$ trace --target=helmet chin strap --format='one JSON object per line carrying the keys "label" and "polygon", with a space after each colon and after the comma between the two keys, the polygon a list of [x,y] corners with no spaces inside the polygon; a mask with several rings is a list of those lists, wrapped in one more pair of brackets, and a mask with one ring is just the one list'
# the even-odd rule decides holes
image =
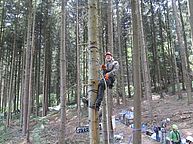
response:
{"label": "helmet chin strap", "polygon": [[113,59],[112,58],[110,59],[106,59],[107,62],[109,62]]}

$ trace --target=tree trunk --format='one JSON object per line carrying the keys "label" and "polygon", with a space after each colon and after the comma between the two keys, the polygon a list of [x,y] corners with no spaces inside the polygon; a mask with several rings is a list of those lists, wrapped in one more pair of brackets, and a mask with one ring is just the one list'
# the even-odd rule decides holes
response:
{"label": "tree trunk", "polygon": [[[109,137],[109,142],[112,143],[113,143],[114,135],[112,124],[112,114],[113,102],[113,98],[112,91],[113,90],[109,89],[107,91],[107,118]],[[112,15],[113,17],[112,12],[112,0],[108,0],[107,14],[108,22],[108,43],[107,47],[108,51],[112,52],[113,54],[113,26]]]}
{"label": "tree trunk", "polygon": [[175,51],[175,45],[176,47],[175,43],[174,41],[174,46],[173,44],[171,48],[173,49],[173,59],[175,71],[175,85],[174,83],[175,87],[177,84],[177,91],[178,99],[182,99],[182,95],[180,93],[180,88],[179,75],[178,76],[179,73],[176,60]]}
{"label": "tree trunk", "polygon": [[[37,74],[36,79],[37,77],[36,93],[36,113],[37,117],[39,115],[39,111],[40,103],[39,98],[41,91],[41,85],[40,87],[41,81],[41,54],[42,38],[42,21],[40,21],[39,28],[39,35],[37,53],[38,53],[37,56],[36,62],[37,70]],[[41,12],[42,14],[42,9],[43,9],[41,4]]]}
{"label": "tree trunk", "polygon": [[104,144],[108,144],[109,142],[109,131],[108,126],[109,124],[107,120],[110,118],[106,118],[110,115],[107,116],[107,111],[108,113],[107,109],[108,105],[107,104],[107,98],[108,96],[105,89],[104,95],[104,99],[102,103],[103,107],[102,108],[102,118],[103,132],[103,140]]}
{"label": "tree trunk", "polygon": [[127,90],[128,88],[128,94],[129,98],[131,98],[131,94],[130,85],[130,76],[129,69],[128,56],[127,44],[127,40],[126,38],[124,42],[125,46],[125,52],[126,56],[125,57],[126,61],[126,65],[127,77],[127,88],[128,86]]}
{"label": "tree trunk", "polygon": [[[29,130],[30,118],[32,106],[33,92],[32,93],[33,89],[33,78],[34,80],[33,73],[33,61],[35,46],[35,40],[34,42],[35,34],[35,22],[36,18],[35,20],[36,12],[36,8],[35,6],[33,13],[33,19],[32,34],[31,49],[31,54],[30,69],[29,84],[29,93],[28,108],[27,124],[27,136],[26,138],[27,142],[30,142],[30,134]],[[36,6],[36,0],[35,0],[34,4],[35,3]]]}
{"label": "tree trunk", "polygon": [[31,35],[32,19],[32,0],[28,0],[28,19],[27,36],[27,44],[26,55],[25,70],[25,74],[24,91],[23,108],[23,127],[22,131],[23,135],[25,135],[27,131],[27,122],[28,110],[29,102],[28,104],[29,98],[29,86],[30,68],[30,64],[31,56],[30,58],[31,48]]}
{"label": "tree trunk", "polygon": [[126,103],[125,90],[124,84],[124,80],[123,65],[122,53],[121,38],[121,28],[120,17],[118,4],[119,4],[118,0],[116,2],[116,7],[117,23],[117,29],[118,45],[118,50],[120,61],[119,59],[120,67],[120,89],[122,97],[123,98],[122,101],[125,107]]}
{"label": "tree trunk", "polygon": [[67,1],[66,0],[62,0],[61,18],[61,39],[60,56],[60,99],[61,117],[60,115],[61,120],[60,127],[59,140],[59,144],[63,144],[65,142],[66,128],[65,129],[66,121],[66,73],[67,75],[66,68],[66,39],[65,41],[66,35],[66,29],[65,31],[66,23],[66,5]]}
{"label": "tree trunk", "polygon": [[[96,0],[89,0],[88,3],[88,73],[89,71],[88,80],[88,84],[89,84],[88,88],[88,92],[89,106],[94,104],[96,100],[96,94],[94,91],[98,89],[98,66],[96,65],[99,65],[98,60],[97,60],[99,56],[98,51],[98,28],[98,11],[97,4]],[[98,144],[100,140],[99,139],[98,117],[97,111],[94,109],[89,108],[89,133],[90,143],[94,144]]]}
{"label": "tree trunk", "polygon": [[45,18],[46,19],[45,24],[44,30],[45,34],[45,39],[44,56],[44,70],[43,83],[44,81],[43,88],[43,92],[42,109],[43,107],[42,115],[45,116],[47,115],[48,107],[48,101],[50,93],[49,94],[50,89],[50,85],[51,63],[51,55],[50,38],[50,23],[49,19],[50,21],[49,11],[51,10],[50,5],[51,5],[51,1],[49,0],[47,2]]}
{"label": "tree trunk", "polygon": [[4,27],[5,13],[5,1],[7,0],[3,0],[2,5],[1,19],[0,26],[0,61],[2,59],[3,55],[3,46],[2,48],[3,44],[2,46],[4,34],[3,27]]}
{"label": "tree trunk", "polygon": [[180,14],[180,18],[182,27],[182,32],[184,43],[185,50],[186,54],[187,64],[188,72],[190,72],[190,66],[189,57],[189,53],[187,43],[186,33],[185,30],[185,26],[182,13],[180,0],[178,0],[179,10]]}
{"label": "tree trunk", "polygon": [[192,47],[193,45],[193,1],[192,0],[188,0],[188,7],[189,11],[190,23],[191,29],[192,43]]}
{"label": "tree trunk", "polygon": [[179,20],[177,11],[176,0],[172,0],[172,4],[173,10],[174,15],[176,24],[176,28],[178,43],[180,47],[181,62],[183,74],[185,86],[186,86],[186,90],[188,98],[188,106],[192,101],[191,89],[190,80],[189,82],[190,78],[188,72],[187,60],[184,43],[182,39],[182,31],[181,24]]}
{"label": "tree trunk", "polygon": [[76,49],[77,53],[77,60],[76,58],[77,65],[76,63],[77,71],[77,107],[78,111],[77,109],[78,119],[78,124],[80,127],[80,107],[81,109],[80,105],[81,107],[80,102],[80,94],[81,90],[80,79],[80,55],[79,40],[79,9],[78,11],[79,5],[79,0],[77,0],[76,15],[76,43],[77,51]]}
{"label": "tree trunk", "polygon": [[174,70],[175,72],[175,67],[173,61],[173,57],[172,46],[171,48],[172,43],[171,40],[172,42],[171,33],[170,27],[169,12],[170,14],[168,6],[168,2],[167,2],[164,8],[165,15],[166,19],[165,17],[166,28],[167,36],[166,34],[167,40],[167,51],[169,55],[169,65],[171,66],[170,70],[170,74],[172,75],[171,79],[169,76],[168,79],[168,83],[172,84],[172,93],[175,94],[175,74]]}
{"label": "tree trunk", "polygon": [[152,47],[153,59],[154,63],[153,67],[154,71],[153,78],[155,91],[158,93],[160,92],[161,85],[160,74],[160,68],[159,57],[157,53],[157,48],[156,33],[155,18],[155,14],[152,0],[150,0],[151,10],[151,14],[152,14],[151,18],[151,22],[152,28],[151,26],[152,40],[153,38],[152,43]]}
{"label": "tree trunk", "polygon": [[142,10],[142,8],[141,10],[139,6],[138,11],[139,9],[139,23],[140,21],[139,26],[141,35],[140,33],[139,37],[140,35],[140,39],[141,55],[141,62],[143,70],[142,72],[143,74],[144,85],[145,97],[148,101],[148,105],[149,115],[152,121],[153,118],[152,107],[151,103],[152,105],[152,99],[151,86],[151,82],[150,84],[151,80],[150,75],[148,62],[147,55],[146,44],[145,40],[145,36],[143,28]]}
{"label": "tree trunk", "polygon": [[134,123],[133,140],[133,144],[141,144],[141,75],[140,70],[141,66],[140,59],[141,52],[140,43],[141,39],[140,34],[140,28],[139,5],[139,1],[137,0],[133,0],[131,1],[132,13],[133,31],[133,52],[134,70]]}
{"label": "tree trunk", "polygon": [[[8,105],[7,112],[7,121],[6,126],[9,127],[10,123],[11,116],[12,106],[12,101],[14,93],[13,89],[14,81],[14,77],[13,77],[15,74],[15,65],[16,49],[16,37],[14,33],[13,38],[13,47],[12,45],[13,49],[11,61],[10,72],[9,88],[8,97],[8,103],[7,107]],[[16,31],[15,32],[16,34]]]}
{"label": "tree trunk", "polygon": [[163,61],[162,64],[163,62],[162,66],[163,64],[161,71],[162,88],[161,89],[162,91],[166,90],[167,86],[166,87],[167,75],[166,60],[164,45],[164,44],[163,30],[161,29],[163,29],[162,22],[162,14],[160,9],[161,9],[159,5],[159,11],[158,9],[159,13],[158,11],[159,15],[158,13],[159,25],[159,32],[161,44],[161,53],[162,53],[161,55],[163,60],[161,61]]}

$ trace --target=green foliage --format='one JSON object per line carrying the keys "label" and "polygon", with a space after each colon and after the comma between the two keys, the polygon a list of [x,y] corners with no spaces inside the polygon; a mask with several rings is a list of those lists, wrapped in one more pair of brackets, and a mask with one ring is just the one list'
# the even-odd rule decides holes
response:
{"label": "green foliage", "polygon": [[[135,95],[134,94],[134,86],[132,85],[130,85],[131,96]],[[128,91],[128,86],[125,86],[125,92],[127,95]]]}
{"label": "green foliage", "polygon": [[[172,85],[167,88],[169,92],[172,92],[173,88],[172,89],[173,85]],[[182,90],[182,83],[180,83],[180,90]],[[177,84],[175,84],[175,88],[177,91],[178,86],[177,88]]]}
{"label": "green foliage", "polygon": [[0,120],[0,143],[2,143],[2,144],[6,142],[9,138],[10,140],[10,134],[11,134],[9,130],[7,129],[6,128],[5,123],[4,125],[3,120]]}
{"label": "green foliage", "polygon": [[44,128],[44,125],[47,124],[48,120],[47,119],[43,117],[44,118],[41,117],[33,116],[33,119],[31,119],[38,122],[38,124],[37,124],[33,127],[32,136],[31,134],[33,141],[33,143],[37,144],[41,144],[42,142],[41,137],[41,133]]}
{"label": "green foliage", "polygon": [[132,61],[132,50],[129,46],[127,49],[128,56],[127,54],[127,59],[130,64]]}
{"label": "green foliage", "polygon": [[71,109],[75,109],[77,106],[77,104],[71,104],[66,106],[68,107],[66,108]]}
{"label": "green foliage", "polygon": [[4,118],[4,114],[2,113],[0,113],[0,122],[2,122]]}
{"label": "green foliage", "polygon": [[49,103],[50,101],[51,106],[56,106],[57,104],[56,94],[55,93],[51,93],[50,96]]}
{"label": "green foliage", "polygon": [[[50,106],[56,106],[57,104],[57,97],[55,93],[50,93],[50,99],[49,100]],[[43,96],[43,94],[40,94],[39,96],[39,100],[40,106],[42,106]]]}

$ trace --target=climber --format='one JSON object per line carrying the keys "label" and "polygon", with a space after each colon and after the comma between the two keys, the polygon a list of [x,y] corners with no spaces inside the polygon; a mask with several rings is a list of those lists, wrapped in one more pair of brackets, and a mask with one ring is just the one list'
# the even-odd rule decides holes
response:
{"label": "climber", "polygon": [[[111,53],[110,52],[106,52],[105,57],[105,65],[104,63],[101,67],[103,71],[103,77],[99,82],[98,87],[97,96],[96,100],[94,104],[89,106],[89,107],[97,110],[98,111],[99,111],[102,100],[103,100],[105,87],[105,82],[106,80],[107,87],[110,89],[112,89],[115,79],[115,75],[116,77],[119,68],[119,64],[118,61],[115,61]],[[82,100],[88,107],[88,99],[84,97],[83,96]]]}

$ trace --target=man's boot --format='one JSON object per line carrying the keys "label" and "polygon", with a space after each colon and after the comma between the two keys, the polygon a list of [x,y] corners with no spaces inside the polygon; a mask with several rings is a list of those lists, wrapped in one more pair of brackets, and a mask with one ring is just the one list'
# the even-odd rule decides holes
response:
{"label": "man's boot", "polygon": [[83,96],[82,101],[85,105],[86,103],[87,108],[88,106],[88,100],[85,96],[84,98]]}
{"label": "man's boot", "polygon": [[86,104],[87,108],[88,106],[93,109],[97,109],[95,110],[99,111],[99,106],[95,105],[97,104],[90,105],[90,107],[88,103],[88,99],[85,97],[83,97],[82,100],[83,103]]}

